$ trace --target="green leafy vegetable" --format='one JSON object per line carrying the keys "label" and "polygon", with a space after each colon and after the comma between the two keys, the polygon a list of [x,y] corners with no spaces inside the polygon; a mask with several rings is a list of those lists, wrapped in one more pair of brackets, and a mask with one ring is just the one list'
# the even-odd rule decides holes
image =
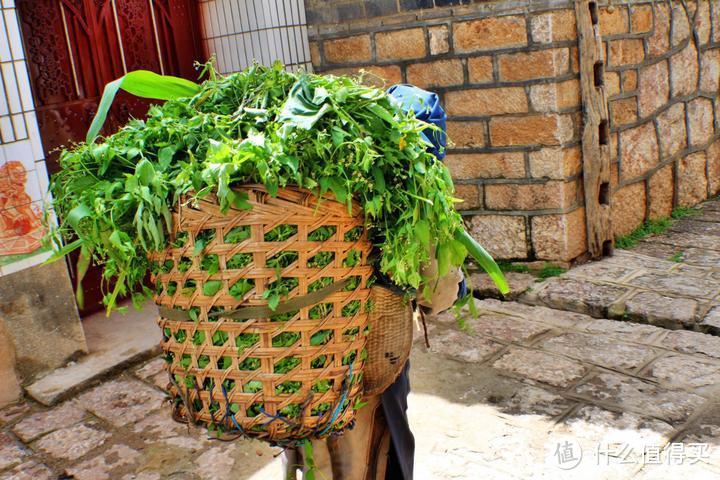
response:
{"label": "green leafy vegetable", "polygon": [[[360,84],[352,78],[286,72],[279,63],[271,67],[253,66],[238,74],[220,76],[208,65],[209,79],[200,85],[147,72],[132,72],[108,86],[87,142],[76,145],[60,154],[60,170],[52,179],[53,206],[62,223],[50,232],[59,257],[81,247],[85,263],[89,257],[104,266],[104,279],[110,287],[103,302],[112,310],[118,297],[131,294],[137,302],[154,293],[142,283],[151,268],[147,253],[184,245],[191,240],[185,234],[171,240],[172,212],[182,194],[202,197],[215,192],[222,211],[250,208],[247,196],[233,189],[234,184],[263,183],[271,194],[290,184],[313,190],[318,195],[332,194],[350,210],[354,199],[362,207],[369,236],[380,254],[370,260],[400,287],[418,288],[423,280],[420,272],[434,248],[441,273],[461,264],[470,253],[504,291],[506,287],[500,271],[486,252],[465,232],[461,217],[454,207],[454,190],[447,167],[427,150],[423,132],[432,127],[416,118],[383,91]],[[167,99],[165,104],[151,107],[145,120],[133,119],[118,132],[93,143],[114,94],[121,88],[144,97]],[[205,252],[214,240],[212,231],[197,234],[191,250],[198,263],[211,277],[202,283],[202,295],[214,296],[222,286],[212,277],[220,267],[216,256]],[[273,309],[297,286],[297,279],[279,277],[263,294]],[[297,235],[297,226],[281,225],[277,232],[268,232],[265,240],[280,242]],[[222,233],[224,242],[243,242],[250,238],[248,227],[238,227]],[[287,252],[268,260],[268,266],[279,271],[297,261],[297,256]],[[233,296],[240,299],[254,288],[253,280],[243,279],[228,288]],[[242,269],[251,263],[252,256],[239,253],[226,261],[229,269]],[[169,281],[165,293],[196,294],[194,281],[180,286]],[[351,268],[362,260],[360,251],[354,248],[338,261]],[[311,232],[310,241],[325,241],[337,233],[332,229]],[[311,268],[322,268],[333,260],[328,254],[312,258]],[[346,241],[357,241],[364,228],[342,233]],[[177,265],[157,266],[153,269],[188,269],[194,260]],[[358,310],[353,303],[344,313],[350,315]]]}

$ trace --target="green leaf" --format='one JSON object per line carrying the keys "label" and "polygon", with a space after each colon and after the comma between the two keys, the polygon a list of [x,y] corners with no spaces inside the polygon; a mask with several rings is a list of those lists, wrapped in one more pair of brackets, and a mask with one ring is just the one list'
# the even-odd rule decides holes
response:
{"label": "green leaf", "polygon": [[206,296],[213,296],[221,289],[222,285],[222,281],[216,280],[211,280],[213,281],[208,281],[204,283],[203,290],[203,294]]}
{"label": "green leaf", "polygon": [[138,179],[141,185],[147,186],[150,185],[155,176],[155,170],[152,163],[146,159],[142,159],[137,165],[135,171],[135,175]]}
{"label": "green leaf", "polygon": [[190,81],[177,77],[159,75],[153,72],[144,70],[138,70],[129,73],[118,79],[106,85],[95,117],[92,122],[86,137],[86,143],[92,143],[104,124],[112,103],[118,91],[122,89],[138,97],[161,100],[170,100],[185,97],[190,97],[199,92],[200,86]]}
{"label": "green leaf", "polygon": [[494,260],[482,246],[463,229],[459,229],[455,234],[455,238],[466,248],[468,252],[488,274],[503,295],[510,291],[506,280],[502,272],[497,264]]}
{"label": "green leaf", "polygon": [[80,204],[72,209],[67,216],[67,220],[68,222],[76,232],[80,232],[80,224],[83,219],[91,217],[93,214],[92,210],[85,204]]}

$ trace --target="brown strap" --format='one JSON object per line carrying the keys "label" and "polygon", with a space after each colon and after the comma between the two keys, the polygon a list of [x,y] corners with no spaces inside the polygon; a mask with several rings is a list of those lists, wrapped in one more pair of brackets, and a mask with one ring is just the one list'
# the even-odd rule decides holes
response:
{"label": "brown strap", "polygon": [[[320,302],[328,296],[342,289],[350,283],[350,277],[338,282],[336,282],[314,292],[299,297],[295,297],[285,302],[280,303],[274,311],[268,306],[253,306],[243,307],[233,310],[221,312],[215,312],[208,315],[209,318],[215,318],[219,317],[228,318],[235,320],[244,320],[256,318],[264,318],[294,311]],[[187,311],[168,308],[164,306],[159,306],[159,312],[162,317],[170,320],[181,321],[187,321],[192,319]]]}

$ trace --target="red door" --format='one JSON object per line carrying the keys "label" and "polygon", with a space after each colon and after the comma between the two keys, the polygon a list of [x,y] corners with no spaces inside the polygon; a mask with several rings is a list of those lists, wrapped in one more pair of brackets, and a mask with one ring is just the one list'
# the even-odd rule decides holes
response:
{"label": "red door", "polygon": [[[195,0],[17,0],[42,142],[49,172],[57,171],[58,148],[84,139],[95,112],[105,84],[132,70],[145,69],[195,80],[197,76],[193,63],[204,58],[200,41],[198,11]],[[111,133],[131,117],[143,117],[149,102],[121,93],[113,105],[104,133]],[[80,314],[86,314],[101,309],[100,268],[91,268],[84,280],[85,307]],[[72,277],[75,263],[74,258],[70,260]]]}

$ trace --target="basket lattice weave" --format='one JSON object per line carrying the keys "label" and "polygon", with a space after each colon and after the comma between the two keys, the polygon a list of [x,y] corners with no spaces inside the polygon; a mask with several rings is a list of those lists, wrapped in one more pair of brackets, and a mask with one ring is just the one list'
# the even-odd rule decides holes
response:
{"label": "basket lattice weave", "polygon": [[[234,191],[246,197],[252,209],[231,209],[223,215],[215,198],[209,196],[190,204],[182,204],[174,214],[173,246],[151,257],[157,267],[152,278],[158,290],[154,301],[162,308],[159,324],[165,334],[162,346],[167,358],[176,418],[217,428],[226,434],[243,434],[281,444],[308,437],[321,438],[350,424],[354,417],[354,404],[362,392],[362,374],[364,365],[372,268],[366,263],[371,246],[365,235],[361,210],[356,203],[349,214],[347,206],[330,199],[318,200],[311,192],[296,188],[282,188],[274,198],[261,186],[240,186]],[[267,306],[266,290],[289,284],[279,301],[281,305],[332,284],[347,285],[319,301],[287,313],[239,320],[229,315],[238,308]],[[273,241],[273,231],[291,232],[281,241]],[[279,258],[290,258],[290,264],[272,263]]]}

